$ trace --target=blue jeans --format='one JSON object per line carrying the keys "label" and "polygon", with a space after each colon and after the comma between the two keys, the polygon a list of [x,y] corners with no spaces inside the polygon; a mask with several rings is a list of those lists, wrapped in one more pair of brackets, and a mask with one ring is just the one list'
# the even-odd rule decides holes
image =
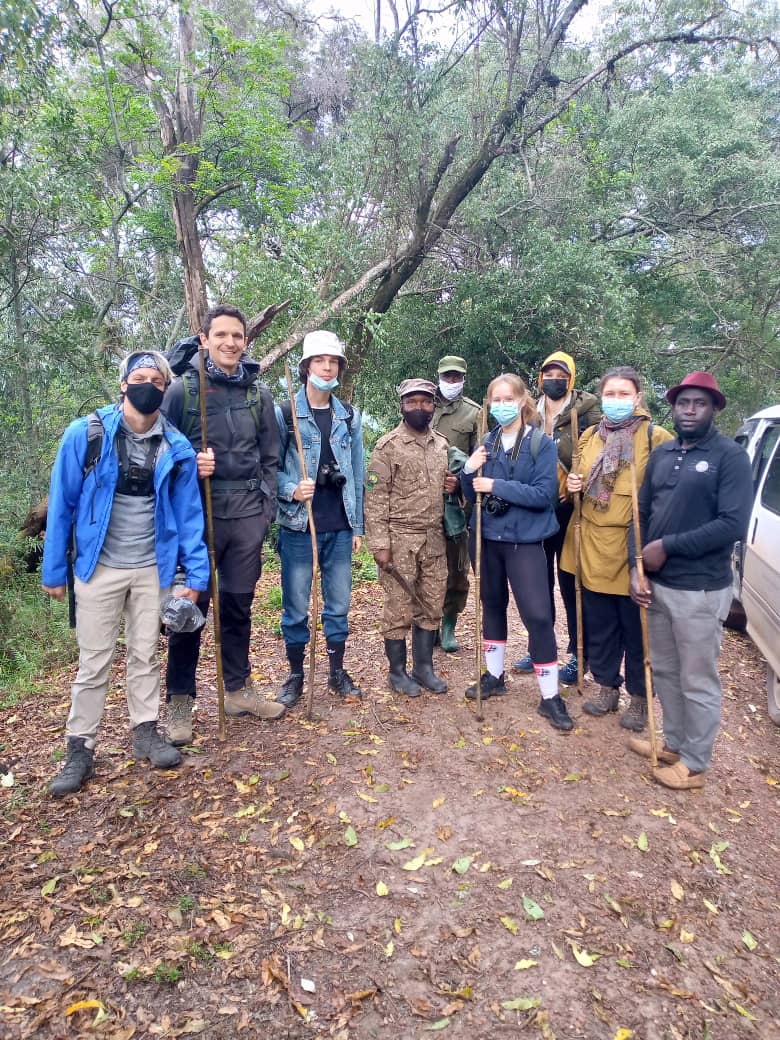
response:
{"label": "blue jeans", "polygon": [[[297,532],[280,526],[277,546],[280,553],[283,608],[281,626],[285,644],[307,644],[310,637],[308,616],[312,577],[312,546],[310,532]],[[352,573],[352,529],[342,531],[318,533],[317,540],[323,604],[321,615],[323,629],[327,643],[345,643],[348,635],[348,615],[351,597]]]}

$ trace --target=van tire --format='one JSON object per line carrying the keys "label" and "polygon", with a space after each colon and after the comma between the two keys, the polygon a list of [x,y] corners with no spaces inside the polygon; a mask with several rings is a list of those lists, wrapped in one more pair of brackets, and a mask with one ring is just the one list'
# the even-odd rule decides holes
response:
{"label": "van tire", "polygon": [[776,726],[780,726],[780,676],[774,672],[772,666],[767,664],[767,704],[769,716]]}
{"label": "van tire", "polygon": [[747,627],[747,618],[742,603],[736,597],[733,598],[729,612],[724,622],[725,627],[738,632],[745,632]]}

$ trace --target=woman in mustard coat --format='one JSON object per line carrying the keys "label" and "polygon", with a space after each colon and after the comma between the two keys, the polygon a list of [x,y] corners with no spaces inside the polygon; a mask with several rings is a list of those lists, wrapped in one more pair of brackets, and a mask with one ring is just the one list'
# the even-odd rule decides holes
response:
{"label": "woman in mustard coat", "polygon": [[[635,369],[625,366],[607,371],[600,383],[602,418],[598,425],[592,426],[581,436],[579,472],[568,475],[567,490],[571,495],[582,492],[580,555],[584,625],[591,673],[600,687],[598,695],[583,704],[584,712],[598,717],[618,710],[622,679],[621,666],[625,658],[625,683],[631,702],[619,721],[622,727],[638,732],[647,724],[647,709],[643,646],[639,610],[629,597],[628,534],[632,519],[631,462],[635,464],[637,485],[641,485],[650,451],[673,436],[653,423],[642,404],[640,378]],[[574,574],[574,524],[569,525],[561,559],[561,569]]]}

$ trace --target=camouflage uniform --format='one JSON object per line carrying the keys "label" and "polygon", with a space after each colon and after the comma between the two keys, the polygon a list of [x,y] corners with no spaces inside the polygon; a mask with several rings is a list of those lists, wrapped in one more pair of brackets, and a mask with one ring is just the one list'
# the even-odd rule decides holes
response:
{"label": "camouflage uniform", "polygon": [[394,430],[380,438],[374,450],[368,470],[364,501],[367,541],[372,554],[384,549],[391,549],[393,563],[402,576],[406,578],[425,607],[424,612],[412,601],[393,577],[380,571],[379,580],[385,592],[385,603],[381,629],[384,639],[405,639],[413,622],[419,629],[436,630],[440,622],[446,585],[445,540],[443,531],[444,481],[447,470],[447,440],[432,430],[417,434],[402,421]]}
{"label": "camouflage uniform", "polygon": [[[452,401],[446,401],[437,390],[432,428],[445,437],[451,447],[457,448],[469,457],[478,447],[482,410],[476,402],[463,395]],[[468,536],[465,531],[463,534],[446,540],[447,570],[447,582],[443,610],[443,615],[454,617],[464,611],[469,589],[469,571]],[[466,518],[468,523],[469,509]]]}

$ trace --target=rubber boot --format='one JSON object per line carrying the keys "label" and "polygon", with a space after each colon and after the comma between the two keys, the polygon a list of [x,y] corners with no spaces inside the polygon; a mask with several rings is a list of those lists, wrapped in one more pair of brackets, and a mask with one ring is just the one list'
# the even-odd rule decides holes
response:
{"label": "rubber boot", "polygon": [[453,653],[459,651],[459,645],[455,636],[455,628],[457,621],[457,614],[453,615],[447,615],[445,614],[442,619],[441,627],[440,642],[441,649],[448,653]]}
{"label": "rubber boot", "polygon": [[406,673],[407,655],[407,648],[405,639],[395,640],[385,639],[385,652],[390,664],[389,681],[391,688],[397,692],[403,693],[410,697],[417,697],[421,695],[421,687]]}
{"label": "rubber boot", "polygon": [[140,759],[148,759],[153,767],[157,768],[166,769],[179,765],[181,761],[181,753],[169,743],[163,739],[159,732],[155,721],[148,721],[135,726],[133,730],[132,750],[135,758]]}
{"label": "rubber boot", "polygon": [[86,747],[85,738],[75,737],[69,737],[67,741],[67,755],[65,765],[61,771],[50,784],[49,793],[54,797],[59,797],[79,791],[85,782],[94,775],[94,750]]}
{"label": "rubber boot", "polygon": [[446,682],[435,674],[433,670],[433,649],[436,630],[428,630],[413,626],[412,637],[413,663],[412,678],[427,689],[436,694],[442,694],[447,692],[448,686]]}
{"label": "rubber boot", "polygon": [[194,698],[187,694],[171,695],[168,707],[169,714],[168,733],[170,743],[175,747],[190,745],[193,739],[192,720]]}

